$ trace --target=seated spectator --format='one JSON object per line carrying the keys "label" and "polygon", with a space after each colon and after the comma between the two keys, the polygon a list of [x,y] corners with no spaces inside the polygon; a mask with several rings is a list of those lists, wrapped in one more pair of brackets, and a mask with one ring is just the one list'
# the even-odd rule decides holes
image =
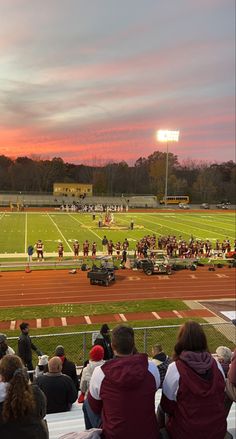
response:
{"label": "seated spectator", "polygon": [[166,414],[166,428],[168,433],[171,438],[180,439],[193,439],[206,438],[223,439],[226,433],[227,424],[226,421],[226,413],[224,405],[224,398],[225,382],[224,373],[220,365],[209,352],[206,337],[202,328],[197,322],[189,321],[184,324],[180,329],[174,351],[174,361],[169,366],[163,384],[159,413]]}
{"label": "seated spectator", "polygon": [[0,436],[2,439],[6,438],[27,439],[48,439],[49,437],[46,425],[43,419],[46,414],[46,399],[43,393],[37,386],[29,384],[28,376],[21,360],[17,355],[5,355],[0,362],[0,376],[1,380],[0,393]]}
{"label": "seated spectator", "polygon": [[158,423],[155,414],[155,394],[160,384],[160,380],[159,373],[156,367],[148,358],[146,354],[133,353],[135,348],[134,337],[134,332],[132,328],[124,325],[119,325],[112,332],[112,346],[115,356],[112,360],[106,362],[101,366],[96,367],[91,378],[87,401],[92,412],[102,416],[102,424],[103,428],[102,435],[103,439],[159,439]]}
{"label": "seated spectator", "polygon": [[103,347],[104,351],[104,360],[108,360],[112,358],[113,358],[113,351],[111,345],[111,339],[109,334],[110,330],[107,324],[103,324],[100,330],[100,333],[96,339],[94,343],[94,345],[99,345]]}
{"label": "seated spectator", "polygon": [[216,350],[216,358],[220,363],[225,374],[225,376],[226,378],[229,370],[229,366],[231,362],[232,356],[232,351],[227,347],[223,346],[219,346]]}
{"label": "seated spectator", "polygon": [[3,356],[7,355],[11,355],[15,354],[15,352],[12,348],[8,346],[7,342],[7,338],[5,334],[0,333],[0,360]]}
{"label": "seated spectator", "polygon": [[162,348],[162,346],[161,344],[157,344],[152,347],[152,353],[153,357],[152,360],[157,367],[160,375],[161,385],[162,386],[163,381],[165,377],[167,370],[168,367],[171,362],[171,360],[165,353]]}
{"label": "seated spectator", "polygon": [[77,391],[74,384],[72,380],[69,376],[62,374],[62,363],[59,357],[54,357],[49,360],[48,364],[48,368],[49,372],[40,376],[36,380],[36,382],[46,396],[47,400],[47,414],[51,413],[64,412],[71,410],[72,403],[76,401],[77,397]]}
{"label": "seated spectator", "polygon": [[236,402],[236,347],[235,349],[232,358],[227,377],[226,382],[226,402],[227,416],[229,412],[233,402]]}
{"label": "seated spectator", "polygon": [[62,365],[62,373],[66,375],[70,376],[75,386],[77,391],[79,390],[79,383],[77,374],[76,370],[76,366],[74,362],[68,360],[66,356],[65,355],[65,351],[63,346],[62,345],[58,345],[60,346],[57,346],[55,352],[55,356],[57,356],[61,359]]}
{"label": "seated spectator", "polygon": [[[100,366],[105,363],[103,359],[104,355],[104,350],[102,346],[96,345],[91,349],[90,354],[90,359],[88,364],[83,370],[80,386],[81,392],[82,392],[79,399],[79,402],[83,402],[81,396],[84,395],[84,399],[86,399],[89,389],[90,382],[94,369],[98,366]],[[91,411],[89,406],[85,401],[83,406],[85,425],[86,429],[90,429],[92,426],[97,427],[101,425],[101,417],[99,414],[97,415]],[[88,417],[88,411],[90,412]]]}
{"label": "seated spectator", "polygon": [[35,369],[35,373],[34,375],[35,379],[39,376],[44,374],[44,373],[48,372],[48,355],[43,355],[38,357],[38,364]]}
{"label": "seated spectator", "polygon": [[94,370],[97,366],[100,366],[105,363],[103,359],[104,355],[104,350],[102,346],[96,345],[90,350],[89,357],[90,357],[88,365],[83,369],[80,385],[80,390],[86,397],[89,389],[90,380]]}

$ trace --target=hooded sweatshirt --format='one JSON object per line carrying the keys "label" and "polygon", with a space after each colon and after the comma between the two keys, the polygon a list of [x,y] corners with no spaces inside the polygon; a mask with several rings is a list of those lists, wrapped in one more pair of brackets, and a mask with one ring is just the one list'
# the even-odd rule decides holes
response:
{"label": "hooded sweatshirt", "polygon": [[155,414],[155,393],[160,384],[160,379],[158,371],[156,367],[153,363],[148,361],[147,355],[143,354],[136,354],[123,357],[117,357],[107,362],[102,366],[95,368],[90,383],[90,389],[88,395],[88,401],[91,408],[95,413],[102,413],[102,417],[103,431],[102,438],[107,439],[127,439],[131,438],[140,439],[158,439],[159,435],[157,422]]}
{"label": "hooded sweatshirt", "polygon": [[161,401],[161,408],[170,416],[166,427],[171,438],[176,439],[186,439],[190,437],[193,439],[212,439],[223,439],[226,432],[226,413],[224,407],[224,392],[225,386],[224,373],[221,367],[208,352],[193,352],[183,351],[178,360],[170,364],[163,385],[163,393]]}
{"label": "hooded sweatshirt", "polygon": [[104,364],[104,360],[99,361],[95,361],[89,360],[89,364],[83,369],[82,375],[80,383],[80,388],[81,392],[85,394],[87,397],[88,389],[89,391],[89,386],[92,375],[95,368]]}

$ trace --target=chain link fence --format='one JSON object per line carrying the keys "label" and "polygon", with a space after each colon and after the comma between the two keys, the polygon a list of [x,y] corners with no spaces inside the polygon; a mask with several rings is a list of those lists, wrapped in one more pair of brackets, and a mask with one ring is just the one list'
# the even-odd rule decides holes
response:
{"label": "chain link fence", "polygon": [[[66,355],[79,366],[86,360],[98,332],[91,331],[85,332],[77,332],[54,334],[40,335],[32,336],[31,338],[34,344],[46,355],[53,356],[56,346],[60,345],[64,346]],[[181,325],[174,325],[170,326],[164,326],[148,327],[134,328],[135,334],[135,339],[136,347],[139,352],[145,352],[151,357],[151,347],[158,343],[162,344],[163,349],[168,355],[172,355],[178,332]],[[209,349],[211,353],[215,353],[216,348],[222,345],[234,350],[236,342],[236,327],[230,322],[213,324],[205,323],[201,324],[203,327],[207,337]],[[8,343],[17,353],[17,337],[8,337]],[[37,364],[37,356],[34,352],[34,363]]]}

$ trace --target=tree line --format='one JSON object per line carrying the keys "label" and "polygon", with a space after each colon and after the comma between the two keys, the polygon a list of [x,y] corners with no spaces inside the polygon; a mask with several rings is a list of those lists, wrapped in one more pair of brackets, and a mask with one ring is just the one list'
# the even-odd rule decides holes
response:
{"label": "tree line", "polygon": [[[166,152],[155,151],[147,157],[140,157],[131,167],[124,161],[107,163],[102,166],[90,166],[79,164],[66,163],[60,158],[56,157],[51,160],[47,159],[24,157],[10,158],[4,155],[0,156],[0,191],[23,192],[52,192],[54,182],[81,183],[92,183],[94,195],[147,194],[157,195],[158,199],[162,198],[164,194],[166,165]],[[236,163],[232,161],[217,163],[197,162],[193,160],[188,160],[180,164],[177,156],[169,152],[168,161],[169,165],[168,182],[168,195],[189,195],[191,202],[216,202],[224,200],[235,202],[236,174]]]}

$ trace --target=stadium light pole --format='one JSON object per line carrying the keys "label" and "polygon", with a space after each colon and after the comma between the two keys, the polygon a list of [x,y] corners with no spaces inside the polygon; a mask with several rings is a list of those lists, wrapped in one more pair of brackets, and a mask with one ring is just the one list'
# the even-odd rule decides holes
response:
{"label": "stadium light pole", "polygon": [[168,186],[168,163],[169,147],[169,143],[172,142],[178,142],[179,138],[179,131],[162,130],[158,130],[157,133],[157,140],[160,142],[165,142],[167,147],[166,152],[166,163],[165,182],[165,194],[164,198],[165,202],[165,206],[167,206]]}

